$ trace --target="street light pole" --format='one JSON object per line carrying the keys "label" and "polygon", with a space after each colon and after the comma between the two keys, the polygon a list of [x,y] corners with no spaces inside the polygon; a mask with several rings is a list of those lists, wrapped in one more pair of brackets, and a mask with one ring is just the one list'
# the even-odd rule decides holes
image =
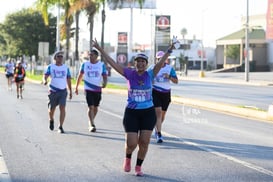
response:
{"label": "street light pole", "polygon": [[245,81],[248,82],[249,80],[249,0],[247,0],[246,11],[246,18],[245,33]]}
{"label": "street light pole", "polygon": [[[132,54],[130,53],[134,51],[132,51],[133,49],[133,6],[131,3],[130,12],[130,33],[129,38],[129,42],[128,46],[129,44],[128,51],[129,49],[129,54]],[[134,1],[133,2],[134,4]]]}
{"label": "street light pole", "polygon": [[57,13],[57,18],[56,33],[57,31],[56,36],[56,51],[59,51],[60,49],[60,5],[58,2]]}
{"label": "street light pole", "polygon": [[201,70],[200,77],[204,77],[205,76],[204,73],[204,63],[203,65],[204,58],[204,54],[203,56],[204,51],[203,38],[201,41]]}
{"label": "street light pole", "polygon": [[201,69],[199,75],[200,78],[205,77],[204,68],[204,63],[203,65],[204,59],[204,54],[203,56],[204,52],[203,38],[204,26],[204,14],[207,9],[203,9],[205,10],[202,10],[202,15],[201,19],[202,17],[201,27],[202,25],[201,30],[201,43],[200,41],[201,45],[201,61],[200,65]]}

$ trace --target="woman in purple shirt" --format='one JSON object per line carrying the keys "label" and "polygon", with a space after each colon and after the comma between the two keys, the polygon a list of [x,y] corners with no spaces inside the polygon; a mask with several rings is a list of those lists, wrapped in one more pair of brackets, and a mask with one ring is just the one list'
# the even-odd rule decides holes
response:
{"label": "woman in purple shirt", "polygon": [[147,152],[152,132],[156,123],[156,116],[154,107],[152,99],[152,84],[154,77],[158,73],[165,61],[172,51],[173,47],[173,43],[169,48],[159,62],[155,65],[153,69],[147,71],[148,57],[144,54],[139,54],[135,57],[134,61],[135,69],[123,67],[115,62],[98,44],[96,40],[93,41],[93,46],[100,51],[105,60],[120,74],[126,78],[128,82],[128,95],[127,104],[124,115],[123,121],[123,125],[126,133],[125,136],[126,143],[125,146],[125,150],[126,154],[123,165],[124,172],[129,172],[131,169],[131,159],[133,151],[138,147],[137,158],[135,169],[135,174],[138,176],[143,176],[143,171],[142,173],[141,167]]}

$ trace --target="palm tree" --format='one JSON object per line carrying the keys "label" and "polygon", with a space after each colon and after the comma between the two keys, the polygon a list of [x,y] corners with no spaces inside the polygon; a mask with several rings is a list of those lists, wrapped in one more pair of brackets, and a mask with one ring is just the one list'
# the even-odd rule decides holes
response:
{"label": "palm tree", "polygon": [[[76,23],[75,32],[75,38],[76,36],[75,45],[75,59],[78,60],[79,60],[78,44],[79,40],[79,16],[81,12],[81,11],[85,10],[87,12],[90,8],[92,11],[97,8],[97,3],[95,1],[91,0],[76,0],[71,6],[69,11],[69,15],[72,16],[75,12],[75,25]],[[92,31],[93,33],[93,24],[89,26],[92,26]],[[92,39],[92,36],[90,36],[90,43]],[[94,34],[90,34],[92,35]]]}
{"label": "palm tree", "polygon": [[185,40],[185,37],[187,34],[188,33],[186,28],[182,28],[180,33],[181,33],[183,40]]}
{"label": "palm tree", "polygon": [[104,31],[105,25],[104,27],[106,18],[105,11],[105,0],[103,0],[102,5],[103,3],[103,8],[101,13],[102,17],[102,24],[101,39],[101,47],[104,48]]}
{"label": "palm tree", "polygon": [[[66,35],[65,36],[61,36],[66,38],[66,58],[68,58],[69,52],[69,45],[70,31],[71,25],[73,22],[73,14],[75,13],[76,28],[75,29],[76,43],[75,48],[76,53],[75,54],[77,60],[78,58],[78,44],[79,16],[81,11],[84,10],[86,13],[88,17],[88,23],[90,24],[89,28],[90,36],[90,49],[92,46],[94,21],[94,19],[95,14],[97,13],[101,4],[103,5],[102,16],[102,28],[103,26],[102,33],[102,41],[101,43],[103,47],[104,45],[104,35],[105,11],[105,0],[37,0],[37,4],[36,2],[38,8],[42,13],[45,23],[46,24],[48,24],[48,11],[49,7],[57,5],[60,5],[65,10],[64,13],[65,22],[62,33]],[[107,0],[108,3],[112,3],[118,5],[122,5],[124,1],[125,0]],[[142,5],[145,0],[138,0],[138,4],[139,3],[142,9]]]}
{"label": "palm tree", "polygon": [[99,5],[100,0],[97,0],[97,2],[95,2],[95,4],[88,6],[85,8],[86,13],[88,17],[89,29],[90,37],[89,35],[90,41],[90,50],[92,47],[93,33],[94,21],[94,17],[96,13],[99,9],[99,7],[100,3]]}
{"label": "palm tree", "polygon": [[71,25],[73,21],[72,16],[69,14],[70,4],[77,0],[73,0],[37,0],[36,5],[37,5],[37,9],[41,12],[44,19],[45,24],[48,25],[48,11],[50,7],[56,6],[56,5],[61,7],[65,10],[64,15],[64,19],[65,19],[64,23],[64,27],[62,27],[62,33],[66,35],[62,37],[65,37],[66,39],[66,58],[68,58],[69,52],[69,47],[70,29]]}
{"label": "palm tree", "polygon": [[75,16],[75,22],[76,26],[75,33],[75,59],[78,60],[79,60],[79,53],[78,49],[79,37],[79,21],[80,11],[76,11]]}
{"label": "palm tree", "polygon": [[73,16],[75,12],[75,19],[76,23],[75,32],[76,41],[75,48],[75,52],[76,60],[80,59],[79,58],[78,50],[79,24],[79,18],[80,12],[84,10],[86,13],[88,17],[88,23],[90,24],[89,28],[90,34],[90,49],[92,45],[91,45],[93,37],[93,33],[94,19],[95,13],[98,11],[100,4],[104,2],[104,0],[38,0],[37,2],[38,8],[42,13],[45,23],[48,23],[48,11],[49,7],[57,5],[60,5],[64,10],[64,21],[65,23],[61,30],[62,30],[62,37],[67,39],[66,40],[66,58],[68,58],[69,52],[69,44],[70,32],[71,26],[73,22]]}
{"label": "palm tree", "polygon": [[66,60],[69,56],[69,51],[70,43],[69,45],[70,36],[70,32],[71,26],[73,22],[73,18],[69,13],[70,5],[70,1],[68,0],[64,0],[64,8],[65,12],[64,13],[65,23],[64,25],[66,32],[65,36],[66,35],[65,39],[66,37]]}
{"label": "palm tree", "polygon": [[[110,4],[112,4],[112,7],[115,11],[115,9],[122,8],[122,6],[124,2],[129,2],[127,1],[131,2],[135,2],[134,1],[128,0],[108,0],[106,1]],[[139,4],[141,9],[142,9],[143,3],[146,1],[144,0],[137,0],[138,4]]]}

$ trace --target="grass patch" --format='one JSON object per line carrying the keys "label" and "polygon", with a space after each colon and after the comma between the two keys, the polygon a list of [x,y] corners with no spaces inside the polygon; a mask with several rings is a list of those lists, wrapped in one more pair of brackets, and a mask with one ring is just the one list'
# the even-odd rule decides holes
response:
{"label": "grass patch", "polygon": [[116,89],[120,89],[125,90],[128,88],[126,86],[122,86],[109,83],[108,83],[106,87],[107,88]]}
{"label": "grass patch", "polygon": [[33,74],[31,74],[31,73],[27,71],[26,76],[27,78],[33,80],[38,81],[42,81],[43,75]]}
{"label": "grass patch", "polygon": [[266,110],[259,108],[258,108],[254,106],[249,106],[241,105],[237,107],[241,108],[252,109],[253,110],[266,112]]}
{"label": "grass patch", "polygon": [[[43,75],[33,74],[32,74],[29,72],[27,72],[27,75],[26,75],[28,79],[34,80],[37,81],[42,81]],[[117,89],[127,89],[127,87],[114,84],[108,83],[106,87],[106,88]],[[76,85],[76,79],[72,78],[72,85]],[[83,85],[83,82],[80,84]]]}
{"label": "grass patch", "polygon": [[[43,75],[41,74],[33,74],[29,71],[26,72],[26,77],[31,80],[37,81],[41,81],[42,83]],[[108,83],[106,87],[106,88],[115,89],[124,89],[124,90],[128,88],[126,86],[122,86],[110,83]],[[72,81],[72,85],[76,85],[76,79],[73,78]],[[4,67],[0,67],[0,72],[4,72]],[[80,84],[83,85],[83,82]]]}

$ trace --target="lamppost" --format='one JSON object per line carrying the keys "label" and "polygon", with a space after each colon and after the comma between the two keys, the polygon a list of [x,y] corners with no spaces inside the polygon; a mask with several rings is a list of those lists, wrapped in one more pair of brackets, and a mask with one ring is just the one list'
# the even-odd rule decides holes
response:
{"label": "lamppost", "polygon": [[204,68],[203,70],[204,64],[203,65],[204,59],[204,54],[203,56],[204,52],[203,38],[204,20],[204,14],[207,9],[203,9],[205,10],[202,10],[202,15],[201,19],[202,17],[201,27],[202,25],[201,29],[202,33],[201,31],[201,43],[200,41],[201,45],[201,58],[200,62],[201,61],[199,77],[205,77]]}
{"label": "lamppost", "polygon": [[201,70],[200,71],[199,77],[205,77],[204,68],[203,70],[204,64],[203,65],[204,58],[204,54],[203,56],[204,52],[203,40],[202,39],[200,43],[201,45],[201,56],[200,54],[201,58],[200,61],[201,59],[201,65],[200,66]]}
{"label": "lamppost", "polygon": [[247,3],[246,6],[246,17],[245,32],[245,81],[248,82],[249,80],[249,0],[247,0],[246,3]]}

